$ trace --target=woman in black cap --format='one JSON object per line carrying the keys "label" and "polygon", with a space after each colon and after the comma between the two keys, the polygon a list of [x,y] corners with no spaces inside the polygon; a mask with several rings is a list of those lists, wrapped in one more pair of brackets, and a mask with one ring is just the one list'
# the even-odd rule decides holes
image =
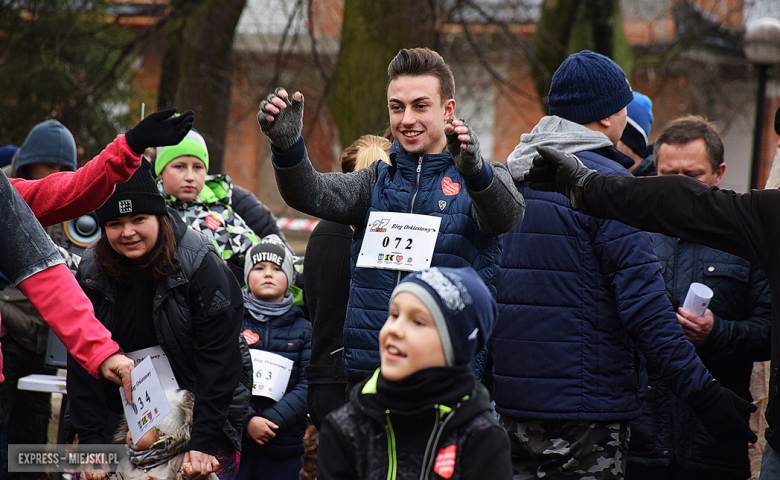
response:
{"label": "woman in black cap", "polygon": [[[243,311],[242,296],[237,282],[205,236],[192,230],[174,213],[170,214],[151,174],[151,166],[145,161],[129,181],[119,185],[106,203],[96,211],[103,235],[84,255],[76,278],[92,302],[98,319],[107,327],[126,353],[157,346],[166,355],[179,387],[193,392],[195,397],[193,426],[183,469],[194,480],[204,479],[213,470],[221,480],[235,479],[238,466],[241,435],[251,389],[251,363],[246,345],[239,340]],[[69,357],[68,368],[68,390],[72,422],[81,444],[109,444],[124,407],[115,386],[92,377]],[[102,478],[100,474],[87,474],[88,479]]]}

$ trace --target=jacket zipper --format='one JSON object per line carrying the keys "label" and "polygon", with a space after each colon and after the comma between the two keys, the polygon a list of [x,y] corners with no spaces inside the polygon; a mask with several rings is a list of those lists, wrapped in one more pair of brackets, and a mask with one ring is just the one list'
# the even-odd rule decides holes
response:
{"label": "jacket zipper", "polygon": [[423,157],[420,155],[416,171],[417,175],[416,180],[416,187],[415,192],[412,198],[410,209],[409,213],[414,213],[414,204],[417,195],[419,191],[421,171]]}
{"label": "jacket zipper", "polygon": [[428,480],[436,457],[436,444],[437,446],[444,429],[454,414],[455,410],[450,411],[443,421],[441,418],[439,412],[439,407],[437,404],[435,409],[436,419],[436,423],[429,439],[423,459],[423,464],[420,476],[420,480]]}
{"label": "jacket zipper", "polygon": [[388,450],[388,463],[387,480],[396,480],[397,461],[395,437],[394,432],[390,418],[390,411],[386,409],[385,414],[387,422],[385,428],[387,436]]}
{"label": "jacket zipper", "polygon": [[[417,175],[416,180],[416,186],[414,194],[412,198],[409,213],[414,213],[414,204],[416,200],[416,197],[419,192],[421,172],[421,169],[423,160],[423,156],[419,156],[418,163],[416,171]],[[401,277],[401,273],[400,269],[397,273],[397,276],[395,284],[396,286],[400,283]]]}

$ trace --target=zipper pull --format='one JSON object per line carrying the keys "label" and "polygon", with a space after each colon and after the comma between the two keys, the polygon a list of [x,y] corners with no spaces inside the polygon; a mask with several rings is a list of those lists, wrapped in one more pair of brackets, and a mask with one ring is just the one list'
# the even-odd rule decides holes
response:
{"label": "zipper pull", "polygon": [[422,156],[420,156],[418,161],[418,165],[417,168],[416,173],[420,173],[421,172],[422,160]]}

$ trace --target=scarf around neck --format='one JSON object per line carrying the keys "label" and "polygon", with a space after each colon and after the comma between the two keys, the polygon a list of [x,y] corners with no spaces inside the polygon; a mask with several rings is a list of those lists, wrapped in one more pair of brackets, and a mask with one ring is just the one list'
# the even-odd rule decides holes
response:
{"label": "scarf around neck", "polygon": [[160,438],[147,449],[138,451],[133,450],[128,446],[126,446],[126,451],[131,462],[137,467],[143,469],[151,469],[168,461],[177,455],[186,451],[190,438],[190,425],[184,425],[177,430],[174,434],[168,435],[161,435]]}
{"label": "scarf around neck", "polygon": [[266,322],[271,318],[280,316],[286,313],[292,308],[293,302],[293,296],[289,292],[285,294],[284,298],[279,303],[260,300],[252,296],[251,292],[247,289],[243,293],[245,308],[255,320],[262,323]]}
{"label": "scarf around neck", "polygon": [[431,405],[446,405],[452,407],[473,391],[476,380],[469,365],[458,365],[449,367],[433,367],[420,370],[399,381],[390,381],[380,374],[377,380],[376,399],[379,404],[385,407],[398,412],[414,412]]}

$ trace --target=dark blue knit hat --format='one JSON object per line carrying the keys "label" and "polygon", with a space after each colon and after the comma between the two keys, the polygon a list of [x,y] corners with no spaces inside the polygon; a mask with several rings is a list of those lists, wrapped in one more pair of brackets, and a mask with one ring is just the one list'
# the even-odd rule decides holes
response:
{"label": "dark blue knit hat", "polygon": [[58,121],[52,119],[40,123],[33,127],[19,151],[14,165],[12,175],[18,177],[20,169],[28,165],[38,163],[47,163],[63,165],[66,170],[75,171],[77,167],[77,153],[74,137],[68,129]]}
{"label": "dark blue knit hat", "polygon": [[470,267],[454,268],[434,267],[429,269],[413,273],[404,278],[394,290],[391,299],[400,292],[407,292],[413,294],[425,304],[434,320],[441,339],[446,361],[448,366],[468,364],[484,346],[492,331],[497,314],[497,305],[489,291],[475,270]]}
{"label": "dark blue knit hat", "polygon": [[629,104],[633,99],[632,91],[624,72],[614,61],[603,55],[585,50],[569,56],[560,66],[553,76],[548,97],[549,113],[579,124],[586,124],[606,118],[618,112]]}
{"label": "dark blue knit hat", "polygon": [[0,150],[0,167],[4,167],[11,164],[14,155],[19,149],[19,147],[14,145],[4,145]]}

